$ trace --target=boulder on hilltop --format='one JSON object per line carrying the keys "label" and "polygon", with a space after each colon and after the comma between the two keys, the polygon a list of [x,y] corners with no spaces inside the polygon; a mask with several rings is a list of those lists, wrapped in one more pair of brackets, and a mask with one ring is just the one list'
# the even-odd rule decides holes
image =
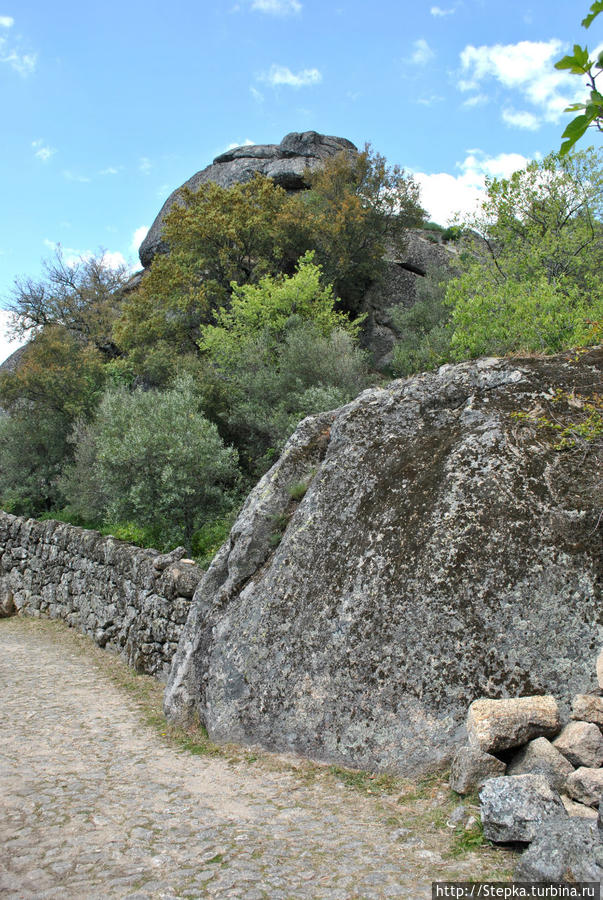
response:
{"label": "boulder on hilltop", "polygon": [[357,147],[345,138],[322,135],[312,130],[301,133],[294,132],[285,136],[280,144],[254,145],[235,148],[216,157],[211,165],[198,172],[170,194],[153,223],[139,249],[140,261],[145,268],[150,265],[155,255],[166,248],[161,238],[164,219],[174,204],[179,202],[183,187],[195,191],[203,184],[213,182],[225,188],[250,181],[256,173],[270,178],[277,184],[289,191],[303,190],[308,186],[304,177],[307,170],[314,171],[325,160],[342,151],[357,153]]}
{"label": "boulder on hilltop", "polygon": [[[463,740],[467,705],[475,698],[553,694],[566,721],[574,693],[597,686],[591,663],[603,640],[600,570],[601,440],[555,450],[556,434],[538,424],[548,398],[558,398],[553,410],[557,421],[580,416],[580,398],[591,397],[601,382],[602,348],[578,356],[469,361],[369,390],[341,409],[304,419],[288,442],[281,457],[249,496],[228,538],[197,588],[172,667],[165,700],[166,713],[173,722],[199,717],[213,739],[255,743],[361,768],[392,769],[409,774],[447,761]],[[308,485],[300,503],[297,486]]]}

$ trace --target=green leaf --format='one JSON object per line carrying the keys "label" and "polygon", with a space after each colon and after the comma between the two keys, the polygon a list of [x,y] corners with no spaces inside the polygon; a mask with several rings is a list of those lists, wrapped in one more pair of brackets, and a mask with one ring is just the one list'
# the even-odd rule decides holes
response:
{"label": "green leaf", "polygon": [[584,74],[589,70],[590,66],[588,51],[586,47],[582,48],[578,45],[574,45],[574,54],[571,56],[567,55],[555,63],[555,68],[561,70],[568,69],[574,74]]}
{"label": "green leaf", "polygon": [[575,103],[574,103],[564,109],[565,112],[570,112],[579,110],[583,110],[586,108],[585,104]]}
{"label": "green leaf", "polygon": [[583,135],[593,119],[593,115],[586,114],[576,117],[568,124],[561,137],[566,139],[562,144],[560,150],[561,155],[566,155],[575,144]]}
{"label": "green leaf", "polygon": [[592,4],[590,8],[590,13],[583,19],[581,24],[586,28],[589,28],[593,21],[603,10],[603,0],[596,0]]}
{"label": "green leaf", "polygon": [[596,68],[603,69],[603,52],[602,50],[599,54],[597,59],[594,65]]}

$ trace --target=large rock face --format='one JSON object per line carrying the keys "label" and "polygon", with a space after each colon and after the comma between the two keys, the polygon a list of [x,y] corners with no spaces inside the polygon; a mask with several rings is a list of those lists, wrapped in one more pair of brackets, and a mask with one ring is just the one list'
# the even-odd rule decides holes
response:
{"label": "large rock face", "polygon": [[139,256],[143,266],[148,267],[156,253],[165,249],[161,236],[164,219],[171,207],[181,199],[182,187],[194,191],[207,182],[213,182],[225,188],[251,180],[256,173],[270,178],[287,190],[300,190],[308,187],[304,177],[307,169],[313,171],[326,159],[342,151],[358,152],[356,146],[347,139],[323,135],[313,131],[301,133],[291,132],[277,145],[257,145],[240,147],[222,154],[214,159],[213,164],[198,172],[170,195],[164,204],[139,249]]}
{"label": "large rock face", "polygon": [[[585,685],[597,686],[591,662],[603,637],[603,610],[597,579],[600,569],[600,542],[596,526],[601,503],[600,462],[595,445],[586,452],[556,452],[545,432],[525,425],[511,414],[534,410],[557,389],[589,396],[600,382],[601,350],[573,359],[484,360],[443,369],[364,392],[347,407],[302,421],[279,460],[251,493],[229,537],[196,590],[166,690],[166,713],[180,722],[198,714],[214,739],[250,742],[361,767],[390,768],[410,773],[448,759],[463,737],[467,705],[475,698],[553,693],[566,716],[571,696]],[[300,504],[291,501],[289,489],[302,480],[309,488]]]}

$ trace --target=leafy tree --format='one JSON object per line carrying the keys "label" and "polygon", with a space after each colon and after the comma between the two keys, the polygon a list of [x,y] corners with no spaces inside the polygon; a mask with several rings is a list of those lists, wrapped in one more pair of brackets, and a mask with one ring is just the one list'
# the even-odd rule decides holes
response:
{"label": "leafy tree", "polygon": [[213,321],[217,311],[229,305],[234,285],[256,284],[265,276],[291,275],[299,258],[311,249],[345,308],[353,313],[368,284],[383,272],[383,252],[389,243],[400,244],[409,226],[422,221],[423,213],[418,203],[418,186],[398,168],[389,169],[383,158],[367,150],[355,156],[343,153],[327,161],[323,169],[306,175],[312,189],[292,195],[257,174],[251,181],[226,189],[208,182],[196,192],[184,191],[182,204],[172,208],[165,221],[164,236],[171,253],[157,256],[139,290],[125,303],[122,316],[115,330],[117,342],[129,355],[135,366],[159,383],[173,372],[173,356],[195,354],[202,328]]}
{"label": "leafy tree", "polygon": [[313,263],[313,253],[308,253],[300,261],[294,276],[264,277],[258,284],[234,287],[231,309],[219,311],[216,324],[203,327],[200,345],[203,352],[205,368],[202,388],[210,414],[221,423],[222,431],[238,446],[244,466],[254,474],[265,467],[301,418],[308,414],[341,405],[366,384],[366,363],[364,355],[355,345],[358,325],[336,309],[332,289],[322,284],[320,268]]}
{"label": "leafy tree", "polygon": [[215,426],[198,411],[198,400],[191,379],[182,378],[165,391],[128,391],[121,386],[111,388],[104,394],[93,421],[76,432],[75,463],[64,478],[63,488],[71,508],[85,519],[101,515],[109,522],[135,522],[150,529],[161,542],[185,541],[189,547],[196,528],[209,516],[224,510],[225,492],[236,483],[238,474],[236,450],[224,446]]}
{"label": "leafy tree", "polygon": [[39,332],[28,345],[15,372],[0,374],[0,406],[4,410],[0,420],[0,497],[4,505],[29,514],[36,514],[52,508],[61,498],[58,482],[61,467],[71,452],[68,437],[75,419],[89,416],[99,398],[104,380],[104,371],[100,353],[91,346],[84,346],[62,327],[54,325]]}
{"label": "leafy tree", "polygon": [[311,190],[299,194],[294,199],[297,213],[309,229],[308,248],[316,250],[316,260],[322,267],[326,281],[332,283],[336,294],[350,312],[357,313],[359,303],[370,283],[382,275],[385,269],[384,254],[389,247],[401,253],[405,245],[408,230],[423,224],[426,215],[419,202],[419,186],[398,166],[389,167],[384,157],[372,151],[367,144],[363,152],[354,155],[341,153],[327,160],[322,167],[307,175]]}
{"label": "leafy tree", "polygon": [[20,278],[16,279],[9,302],[8,309],[14,314],[13,331],[20,337],[36,334],[51,326],[60,326],[83,343],[88,343],[110,356],[114,354],[115,348],[111,339],[113,322],[117,314],[119,302],[119,292],[128,279],[127,266],[111,267],[104,252],[92,257],[81,257],[76,261],[67,263],[59,246],[54,259],[43,262],[45,275],[43,279]]}
{"label": "leafy tree", "polygon": [[[603,132],[603,96],[598,89],[596,81],[603,69],[603,50],[596,59],[591,59],[588,48],[575,44],[573,48],[573,54],[565,56],[555,64],[556,69],[567,70],[576,75],[586,77],[586,84],[589,91],[589,99],[584,103],[574,103],[565,110],[570,112],[583,111],[568,124],[562,136],[566,140],[562,142],[560,153],[566,155],[591,126]],[[591,5],[589,14],[582,20],[582,24],[585,28],[589,28],[593,21],[603,10],[603,0],[596,0]]]}
{"label": "leafy tree", "polygon": [[533,162],[507,179],[489,181],[482,213],[471,221],[472,241],[464,255],[465,271],[449,283],[446,300],[452,307],[452,351],[459,358],[487,353],[505,353],[521,349],[552,352],[589,340],[590,323],[603,316],[600,275],[603,258],[603,176],[600,153],[589,152],[563,157],[552,154],[542,161]]}

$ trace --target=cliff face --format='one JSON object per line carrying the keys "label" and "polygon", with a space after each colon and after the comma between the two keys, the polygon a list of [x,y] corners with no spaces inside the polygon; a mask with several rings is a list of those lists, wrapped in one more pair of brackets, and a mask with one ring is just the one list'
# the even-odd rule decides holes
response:
{"label": "cliff face", "polygon": [[[253,491],[231,533],[196,591],[169,677],[165,706],[170,719],[183,721],[197,713],[214,739],[251,742],[360,767],[392,768],[407,774],[446,760],[459,740],[468,703],[475,698],[553,692],[563,704],[592,680],[591,661],[603,635],[600,577],[601,441],[560,451],[553,448],[559,434],[534,422],[552,409],[557,422],[571,423],[583,416],[582,400],[600,389],[602,352],[598,349],[578,358],[483,360],[392,383],[387,389],[366,391],[346,407],[302,421],[279,460]],[[301,503],[290,499],[299,481],[309,485]]]}

